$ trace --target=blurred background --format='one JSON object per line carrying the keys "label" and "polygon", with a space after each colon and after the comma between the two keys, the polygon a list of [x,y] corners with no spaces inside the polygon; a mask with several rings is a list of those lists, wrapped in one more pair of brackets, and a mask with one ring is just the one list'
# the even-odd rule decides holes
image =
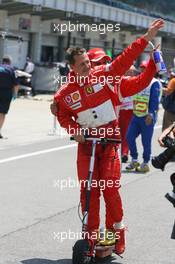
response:
{"label": "blurred background", "polygon": [[[32,79],[32,84],[36,91],[54,92],[58,86],[58,69],[60,65],[64,66],[65,58],[65,51],[68,47],[79,46],[89,49],[95,47],[101,47],[112,57],[117,55],[135,39],[146,31],[152,20],[156,18],[161,17],[165,19],[166,25],[155,39],[155,44],[160,44],[163,55],[167,68],[174,68],[175,46],[175,20],[174,15],[175,11],[175,1],[157,0],[159,1],[127,0],[124,1],[110,0],[23,0],[0,0],[0,60],[5,55],[10,55],[13,60],[13,65],[19,69],[24,69],[26,61],[26,57],[30,57],[35,65],[35,69]],[[84,30],[85,29],[71,32],[67,30],[61,34],[56,28],[58,25],[71,23],[76,25],[81,23],[90,25],[95,24],[99,25],[102,24],[120,24],[120,31],[106,31],[103,35],[99,32]],[[147,49],[140,59],[145,59],[147,55],[148,51]]]}

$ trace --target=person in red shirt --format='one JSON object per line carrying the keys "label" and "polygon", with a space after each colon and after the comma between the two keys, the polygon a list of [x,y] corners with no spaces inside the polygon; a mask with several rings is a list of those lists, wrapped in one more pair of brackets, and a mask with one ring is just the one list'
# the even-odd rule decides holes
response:
{"label": "person in red shirt", "polygon": [[[86,198],[85,194],[86,186],[83,184],[86,180],[89,168],[89,164],[91,153],[91,144],[85,142],[84,132],[89,135],[97,137],[119,138],[118,121],[118,107],[121,103],[123,97],[131,96],[137,93],[150,83],[156,71],[155,65],[152,59],[150,59],[148,66],[144,72],[138,76],[128,79],[122,77],[132,64],[135,59],[141,54],[151,39],[155,37],[159,29],[163,27],[164,23],[160,18],[153,22],[146,34],[134,42],[119,56],[110,64],[92,68],[87,54],[85,50],[80,48],[69,48],[67,58],[72,70],[69,76],[68,82],[59,89],[54,98],[59,106],[59,110],[57,113],[57,118],[61,126],[66,129],[69,134],[73,136],[78,143],[78,155],[77,160],[78,178],[81,184],[81,194],[80,198],[83,213],[85,209],[85,202]],[[120,236],[116,244],[115,249],[116,254],[122,254],[125,249],[125,228],[123,222],[123,213],[122,204],[119,192],[120,184],[120,162],[118,152],[118,144],[107,144],[105,147],[99,144],[96,149],[95,158],[95,165],[93,174],[93,178],[97,183],[97,186],[92,186],[91,192],[88,225],[88,230],[89,234],[98,230],[100,221],[99,213],[100,203],[100,186],[98,184],[102,179],[106,185],[102,190],[106,206],[109,210],[113,221],[112,225],[106,227],[107,229],[112,230]]]}
{"label": "person in red shirt", "polygon": [[[133,106],[132,97],[125,97],[127,98],[123,98],[123,101],[120,107],[119,118],[119,125],[121,136],[122,143],[121,144],[121,148],[122,162],[126,162],[128,159],[128,154],[129,150],[126,138],[127,129],[128,127],[133,114]],[[91,64],[92,69],[101,65],[105,65],[111,61],[112,59],[107,55],[103,49],[99,48],[92,48],[94,49],[90,49],[87,53]],[[109,209],[106,205],[106,227],[111,227],[114,221],[113,220]],[[137,72],[136,68],[132,65],[129,70],[125,73],[125,76],[135,76]],[[108,240],[104,241],[104,245],[108,245]]]}
{"label": "person in red shirt", "polygon": [[87,53],[87,54],[91,63],[91,67],[94,68],[94,67],[107,64],[107,62],[110,62],[112,60],[110,56],[108,56],[102,48],[94,48],[90,49]]}
{"label": "person in red shirt", "polygon": [[[126,163],[128,161],[128,157],[129,149],[126,137],[127,132],[130,122],[132,118],[133,112],[133,101],[132,97],[128,97],[124,98],[122,103],[120,107],[119,118],[119,124],[121,135],[122,142],[121,145],[121,157],[122,163]],[[125,76],[131,76],[129,77],[135,76],[138,72],[134,65],[132,65],[129,70],[125,73]]]}

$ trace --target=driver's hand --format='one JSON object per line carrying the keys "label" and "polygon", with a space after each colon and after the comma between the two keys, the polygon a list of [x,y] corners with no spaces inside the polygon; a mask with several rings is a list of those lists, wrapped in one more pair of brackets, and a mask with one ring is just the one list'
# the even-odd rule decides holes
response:
{"label": "driver's hand", "polygon": [[147,41],[151,41],[157,34],[160,29],[163,28],[165,23],[163,19],[157,19],[153,21],[148,29],[148,30],[144,36]]}
{"label": "driver's hand", "polygon": [[58,112],[59,108],[58,110],[58,105],[56,101],[53,101],[50,105],[50,110],[52,114],[56,116]]}
{"label": "driver's hand", "polygon": [[84,143],[85,141],[85,139],[84,135],[73,135],[75,141],[79,143]]}

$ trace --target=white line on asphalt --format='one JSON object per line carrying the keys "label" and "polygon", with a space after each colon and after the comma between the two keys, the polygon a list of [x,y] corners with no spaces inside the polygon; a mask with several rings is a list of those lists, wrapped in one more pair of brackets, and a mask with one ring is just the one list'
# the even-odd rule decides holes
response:
{"label": "white line on asphalt", "polygon": [[39,151],[33,152],[26,154],[16,156],[4,159],[2,159],[0,160],[0,164],[2,163],[6,163],[12,161],[26,158],[30,157],[44,154],[57,151],[66,149],[71,148],[77,146],[77,144],[70,144],[72,145],[67,145],[55,148],[48,149]]}
{"label": "white line on asphalt", "polygon": [[[68,145],[55,148],[48,149],[39,151],[33,152],[26,154],[16,156],[4,159],[2,159],[0,160],[0,164],[5,163],[12,161],[26,158],[30,157],[44,154],[57,151],[66,149],[71,148],[77,146],[77,144],[70,144],[72,145]],[[156,125],[155,129],[158,129],[162,127],[161,125],[157,126]]]}

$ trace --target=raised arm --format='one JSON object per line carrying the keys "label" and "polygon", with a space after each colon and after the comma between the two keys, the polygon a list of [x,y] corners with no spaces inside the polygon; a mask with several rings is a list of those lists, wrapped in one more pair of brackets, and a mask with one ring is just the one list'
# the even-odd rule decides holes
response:
{"label": "raised arm", "polygon": [[147,87],[150,83],[154,76],[156,72],[156,69],[154,61],[151,58],[144,72],[137,76],[128,78],[124,77],[121,80],[121,84],[120,82],[118,91],[122,97],[132,96],[132,95],[136,94]]}
{"label": "raised arm", "polygon": [[108,71],[108,75],[116,76],[117,75],[121,76],[125,74],[125,73],[130,67],[133,63],[140,55],[144,50],[148,43],[150,41],[155,37],[159,30],[160,29],[164,26],[164,22],[162,19],[158,19],[153,21],[147,31],[143,36],[139,38],[135,41],[122,52],[122,54],[117,57],[108,67],[109,67]]}

